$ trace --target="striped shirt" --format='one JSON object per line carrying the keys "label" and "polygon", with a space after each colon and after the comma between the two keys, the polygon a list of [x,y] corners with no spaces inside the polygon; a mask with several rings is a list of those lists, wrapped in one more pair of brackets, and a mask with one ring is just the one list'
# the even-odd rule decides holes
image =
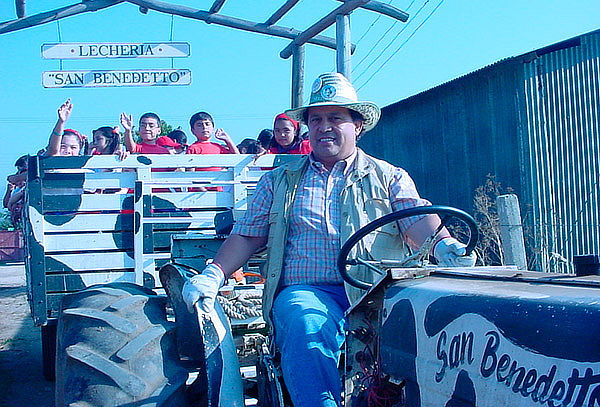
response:
{"label": "striped shirt", "polygon": [[[299,184],[295,200],[291,207],[288,236],[285,247],[284,268],[282,275],[282,286],[297,284],[342,284],[343,281],[337,270],[336,261],[343,242],[340,242],[340,197],[346,182],[346,178],[356,158],[356,153],[347,159],[337,162],[329,172],[321,163],[310,158],[310,164]],[[232,233],[252,237],[267,237],[269,230],[269,213],[273,199],[273,179],[269,172],[259,180],[256,190],[244,218],[235,224]],[[403,169],[397,168],[389,188],[390,200],[395,211],[430,204],[425,200],[420,198],[413,181]],[[418,218],[408,218],[399,222],[400,230],[404,233]]]}

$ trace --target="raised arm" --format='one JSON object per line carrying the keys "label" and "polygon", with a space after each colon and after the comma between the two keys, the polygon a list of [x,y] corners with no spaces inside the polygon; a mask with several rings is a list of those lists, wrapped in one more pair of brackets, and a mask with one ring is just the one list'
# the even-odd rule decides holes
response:
{"label": "raised arm", "polygon": [[60,146],[65,123],[67,122],[71,114],[73,106],[69,98],[59,107],[57,112],[58,118],[50,136],[49,142],[47,148],[46,155],[50,156],[54,156],[59,155],[60,151]]}
{"label": "raised arm", "polygon": [[121,113],[120,118],[120,122],[124,129],[124,140],[125,146],[127,151],[131,153],[135,151],[135,142],[133,138],[132,132],[133,126],[133,120],[132,115],[128,115],[125,113]]}
{"label": "raised arm", "polygon": [[222,129],[216,129],[214,136],[217,139],[224,142],[227,146],[231,153],[236,154],[240,154],[239,150],[228,134]]}

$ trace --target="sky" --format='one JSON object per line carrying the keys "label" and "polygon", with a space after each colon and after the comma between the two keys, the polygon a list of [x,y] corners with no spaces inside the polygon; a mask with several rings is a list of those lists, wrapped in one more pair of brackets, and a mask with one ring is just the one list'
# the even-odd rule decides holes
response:
{"label": "sky", "polygon": [[[252,33],[152,11],[145,15],[140,13],[137,6],[125,2],[107,9],[77,15],[55,22],[0,35],[0,137],[3,146],[0,152],[0,177],[4,178],[15,171],[14,162],[21,154],[34,153],[45,146],[56,119],[56,109],[69,97],[74,106],[68,126],[89,135],[96,127],[117,125],[120,112],[132,113],[135,122],[143,112],[153,111],[174,127],[181,126],[193,142],[188,122],[192,113],[203,110],[212,114],[218,127],[225,129],[237,143],[245,138],[255,138],[261,129],[271,127],[273,116],[290,107],[291,59],[281,59],[278,54],[291,40]],[[459,0],[383,0],[410,14],[408,22],[402,23],[360,8],[351,15],[351,39],[357,46],[352,59],[352,80],[358,89],[360,99],[372,101],[383,107],[508,57],[519,55],[600,28],[600,0],[509,0],[503,1]],[[42,72],[60,70],[173,68],[191,69],[193,82],[188,86],[57,89],[44,89],[41,83]],[[171,40],[189,42],[192,56],[185,58],[167,59],[44,60],[40,51],[42,44],[60,42],[162,42]],[[296,7],[276,24],[302,31],[342,3],[332,0],[301,0]],[[220,14],[261,22],[266,20],[284,1],[261,0],[227,0]],[[310,44],[306,46],[304,97],[306,101],[311,83],[320,73],[335,70],[335,51]],[[30,0],[26,2],[28,16],[71,4],[70,0]],[[14,1],[0,1],[0,22],[16,19]],[[204,10],[210,9],[213,0],[178,0],[177,4]],[[335,37],[334,27],[322,34]]]}

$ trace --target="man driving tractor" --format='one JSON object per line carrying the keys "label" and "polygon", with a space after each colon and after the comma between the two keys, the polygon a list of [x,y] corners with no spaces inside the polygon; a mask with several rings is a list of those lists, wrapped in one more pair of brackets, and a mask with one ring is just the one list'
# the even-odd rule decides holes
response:
{"label": "man driving tractor", "polygon": [[[338,367],[341,346],[345,339],[345,312],[359,297],[358,289],[345,285],[337,270],[336,261],[342,245],[354,232],[374,219],[391,212],[431,204],[420,197],[410,176],[402,169],[367,155],[355,146],[361,135],[375,126],[380,118],[380,109],[373,103],[359,101],[355,90],[349,81],[340,73],[327,73],[319,76],[313,84],[309,105],[285,112],[290,117],[308,125],[312,153],[297,162],[277,168],[261,178],[244,218],[235,225],[231,234],[222,245],[211,264],[183,285],[183,299],[191,310],[196,302],[201,311],[208,312],[213,308],[217,293],[228,277],[241,266],[259,249],[266,246],[268,251],[264,274],[266,280],[263,298],[263,314],[274,335],[274,342],[281,356],[281,367],[286,387],[295,406],[336,406],[340,404],[342,388]],[[407,247],[418,248],[435,233],[432,253],[439,265],[469,267],[475,264],[475,254],[465,256],[465,246],[452,237],[445,228],[440,228],[440,218],[434,214],[400,220],[369,239],[364,239],[356,250],[365,257],[372,258],[392,252],[405,253]]]}

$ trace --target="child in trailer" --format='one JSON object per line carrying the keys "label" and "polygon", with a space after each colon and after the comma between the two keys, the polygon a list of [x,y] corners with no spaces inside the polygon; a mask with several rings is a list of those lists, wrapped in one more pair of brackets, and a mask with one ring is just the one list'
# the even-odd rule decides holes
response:
{"label": "child in trailer", "polygon": [[[214,121],[211,115],[205,112],[196,112],[190,119],[190,125],[192,133],[196,136],[197,141],[189,146],[187,153],[190,154],[239,154],[239,151],[228,134],[224,130],[219,128],[215,129],[214,125]],[[216,139],[225,143],[227,145],[211,142],[210,139],[213,134]]]}
{"label": "child in trailer", "polygon": [[12,225],[16,228],[20,223],[22,215],[22,210],[24,202],[24,196],[26,185],[28,162],[28,155],[23,155],[14,163],[17,169],[16,173],[7,177],[8,185],[3,200],[3,206],[9,210]]}
{"label": "child in trailer", "polygon": [[257,141],[253,139],[248,138],[243,140],[242,141],[241,143],[237,145],[238,149],[240,152],[240,154],[254,154],[254,155],[258,154],[263,151]]}
{"label": "child in trailer", "polygon": [[168,149],[172,154],[185,154],[188,148],[187,141],[187,137],[185,133],[180,129],[175,129],[170,132],[167,136],[162,136],[157,139],[157,144]]}
{"label": "child in trailer", "polygon": [[133,138],[133,120],[132,116],[125,113],[121,113],[120,118],[120,122],[124,129],[124,139],[126,148],[128,152],[138,154],[170,154],[169,150],[157,144],[157,139],[161,133],[161,121],[158,115],[154,113],[149,112],[141,115],[139,122],[139,133],[142,143],[136,143]]}
{"label": "child in trailer", "polygon": [[69,98],[57,110],[58,118],[50,136],[49,142],[44,155],[47,156],[77,156],[85,153],[87,148],[87,141],[85,136],[77,131],[72,129],[64,129],[65,124],[68,120],[71,114],[73,106]]}
{"label": "child in trailer", "polygon": [[[196,112],[190,119],[190,123],[191,131],[198,140],[187,148],[187,154],[239,154],[239,150],[230,137],[223,129],[215,129],[214,125],[214,121],[211,115],[206,112]],[[222,186],[216,187],[201,187],[193,189],[201,192],[206,191],[223,191]],[[221,167],[205,167],[192,169],[192,171],[220,171]],[[216,139],[224,142],[227,145],[211,142],[210,139],[213,134]]]}
{"label": "child in trailer", "polygon": [[273,137],[273,133],[272,129],[263,129],[259,134],[257,137],[257,141],[259,145],[259,151],[257,154],[261,155],[267,152],[270,148],[272,143]]}
{"label": "child in trailer", "polygon": [[[103,126],[92,131],[92,142],[89,146],[89,154],[94,156],[101,155],[117,155],[119,160],[123,160],[129,156],[129,152],[124,149],[121,143],[121,135],[119,131],[119,126],[112,127],[108,126]],[[103,193],[107,194],[120,193],[128,193],[128,188],[106,188],[104,189],[84,190],[85,193]],[[96,169],[95,172],[122,172],[121,168]]]}
{"label": "child in trailer", "polygon": [[90,151],[90,155],[108,155],[117,154],[121,149],[121,137],[119,131],[119,127],[102,126],[92,131],[92,142],[89,147]]}
{"label": "child in trailer", "polygon": [[272,154],[308,154],[312,151],[309,140],[303,140],[300,136],[300,124],[299,122],[288,117],[284,112],[275,116],[273,131],[274,135],[269,152]]}

